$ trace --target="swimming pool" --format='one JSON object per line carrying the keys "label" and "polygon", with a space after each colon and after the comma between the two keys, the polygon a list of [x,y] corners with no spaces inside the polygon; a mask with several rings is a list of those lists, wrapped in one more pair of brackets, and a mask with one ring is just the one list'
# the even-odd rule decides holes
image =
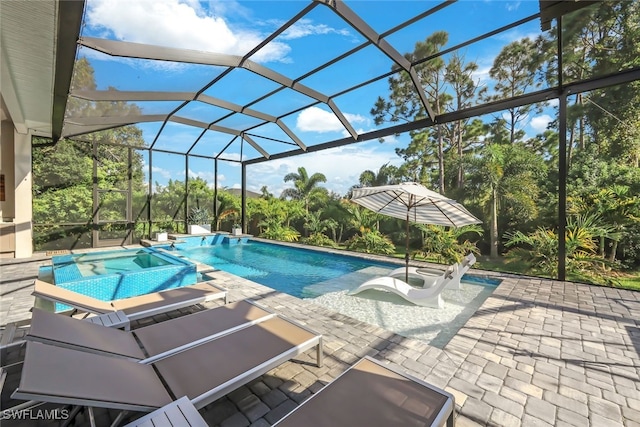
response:
{"label": "swimming pool", "polygon": [[492,293],[502,280],[484,276],[465,274],[462,279],[463,287],[458,290],[444,290],[442,294],[446,306],[441,309],[413,305],[395,294],[373,290],[369,290],[356,295],[349,295],[348,291],[370,279],[386,275],[393,269],[397,268],[399,264],[374,261],[354,256],[336,254],[273,243],[261,242],[249,239],[243,243],[210,245],[205,242],[200,247],[198,241],[175,245],[176,253],[282,292],[311,301],[315,304],[358,320],[381,327],[396,334],[423,341],[435,347],[443,348]]}
{"label": "swimming pool", "polygon": [[231,245],[223,244],[209,246],[181,248],[178,244],[178,252],[189,260],[194,260],[300,298],[317,296],[323,293],[316,285],[374,265],[391,268],[396,266],[390,263],[378,263],[360,258],[340,255],[249,240],[245,243]]}
{"label": "swimming pool", "polygon": [[[270,243],[249,240],[244,243],[231,245],[222,244],[199,246],[183,246],[176,244],[174,250],[189,259],[209,265],[221,270],[253,281],[299,298],[312,298],[332,292],[353,288],[367,280],[384,275],[392,269],[398,268],[398,264],[381,262],[348,255],[337,254]],[[465,274],[462,281],[496,286],[500,281]]]}

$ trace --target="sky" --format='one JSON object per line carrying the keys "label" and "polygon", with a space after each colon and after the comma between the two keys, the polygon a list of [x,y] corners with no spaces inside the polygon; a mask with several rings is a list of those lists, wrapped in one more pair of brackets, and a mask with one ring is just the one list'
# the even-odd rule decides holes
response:
{"label": "sky", "polygon": [[[82,36],[92,37],[234,55],[243,55],[310,3],[303,0],[273,1],[195,0],[88,0]],[[257,191],[265,185],[275,196],[292,184],[282,181],[285,175],[304,166],[310,175],[317,172],[326,175],[325,187],[341,195],[354,185],[364,170],[376,171],[387,162],[398,166],[401,162],[394,149],[406,147],[410,138],[406,135],[387,137],[383,143],[376,140],[353,144],[329,150],[255,164],[247,167],[247,189]],[[320,5],[252,56],[252,61],[288,77],[295,79],[363,42],[364,37],[327,7]],[[415,44],[437,30],[448,31],[447,48],[537,12],[538,0],[462,0],[384,39],[402,54],[413,51]],[[78,56],[86,56],[94,68],[98,89],[185,91],[197,92],[223,72],[222,67],[111,57],[83,46]],[[372,45],[351,57],[332,65],[319,76],[306,77],[300,83],[329,96],[388,72],[393,62]],[[346,0],[346,4],[379,34],[440,3],[433,1]],[[347,137],[348,133],[328,107],[320,104],[283,118],[283,122],[308,146]],[[536,37],[540,32],[538,19],[464,48],[464,58],[479,65],[473,79],[491,90],[492,84],[489,74],[494,58],[506,44],[527,36]],[[389,95],[385,79],[333,99],[358,134],[377,129],[370,112],[377,97]],[[236,69],[205,91],[206,95],[243,105],[278,86],[244,69]],[[189,126],[169,122],[154,143],[154,148],[184,152],[194,143],[200,131]],[[308,105],[312,99],[287,88],[277,96],[250,106],[256,110],[278,116],[292,107]],[[153,154],[153,181],[164,185],[170,178],[183,180],[186,168],[183,158],[164,154]],[[209,123],[227,112],[221,108],[192,102],[177,115]],[[214,155],[232,140],[228,135],[209,132],[192,150],[193,154]],[[241,187],[241,169],[239,163],[221,161],[218,172],[218,186],[234,188]],[[529,137],[542,132],[554,114],[548,110],[527,118],[522,126]],[[189,164],[189,176],[200,176],[213,185],[213,162],[192,157]],[[145,114],[166,114],[177,107],[178,102],[135,102]],[[219,123],[224,126],[239,129],[259,123],[257,119],[244,115],[236,115]],[[153,143],[162,122],[138,124],[149,144]],[[262,133],[276,139],[289,139],[275,124],[260,127]],[[238,160],[241,155],[237,140],[229,146],[219,157]],[[281,150],[282,144],[255,138],[269,152]],[[242,153],[245,159],[260,156],[254,148],[246,147]]]}

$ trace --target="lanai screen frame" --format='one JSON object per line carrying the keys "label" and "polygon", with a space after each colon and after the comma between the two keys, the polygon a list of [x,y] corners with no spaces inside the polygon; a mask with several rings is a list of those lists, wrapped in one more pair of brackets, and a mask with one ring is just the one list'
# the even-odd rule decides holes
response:
{"label": "lanai screen frame", "polygon": [[[340,0],[313,0],[297,14],[243,57],[207,54],[206,58],[192,51],[182,52],[177,49],[152,47],[128,43],[79,37],[85,5],[83,1],[59,1],[58,45],[52,120],[52,135],[54,142],[62,138],[74,139],[79,135],[141,122],[160,119],[164,122],[150,147],[131,147],[140,150],[150,150],[149,183],[152,184],[152,152],[163,152],[185,156],[186,170],[190,156],[211,159],[214,163],[214,200],[217,199],[217,169],[219,161],[234,161],[220,158],[220,154],[211,156],[190,153],[198,140],[184,153],[154,148],[155,142],[166,124],[171,121],[202,128],[201,137],[208,129],[221,131],[242,139],[255,148],[264,157],[235,161],[241,164],[242,209],[241,218],[242,229],[246,232],[246,167],[250,165],[348,145],[496,112],[510,108],[557,99],[559,103],[559,139],[558,232],[560,236],[565,236],[566,214],[567,155],[566,151],[567,123],[567,97],[574,94],[640,80],[640,67],[634,68],[567,84],[563,83],[562,15],[599,2],[586,0],[571,2],[540,0],[540,12],[459,44],[412,64],[390,45],[385,42],[384,38],[420,19],[437,12],[456,1],[445,1],[380,35]],[[548,30],[553,19],[557,20],[557,85],[543,90],[435,116],[424,91],[418,83],[412,67],[536,19],[540,19],[542,30]],[[203,92],[220,79],[215,79],[196,93],[128,92],[87,91],[70,93],[76,47],[81,45],[130,57],[154,57],[147,52],[152,51],[158,59],[180,59],[189,62],[207,61],[229,67],[228,71],[238,67],[244,67],[280,84],[282,88],[294,88],[316,100],[313,104],[291,111],[278,117],[249,109],[261,97],[243,106],[205,96]],[[396,72],[390,71],[376,78],[329,96],[300,85],[297,81],[321,70],[358,49],[373,44],[390,58],[399,69],[410,75],[428,116],[423,119],[361,134],[356,133],[332,99],[376,80],[387,79]],[[321,5],[327,6],[346,21],[368,41],[364,44],[330,61],[295,80],[290,79],[250,61],[250,57],[314,8]],[[214,123],[201,123],[175,115],[179,109],[191,100],[197,99],[227,109],[233,114],[242,112],[278,125],[290,136],[298,148],[276,153],[266,153],[250,138],[251,128],[239,131],[223,128]],[[95,101],[102,100],[118,100],[125,101],[171,99],[184,102],[181,106],[164,117],[129,117],[120,121],[95,119],[73,124],[69,122],[64,129],[64,114],[69,96]],[[322,102],[331,109],[351,136],[307,147],[281,120],[282,117],[291,115]],[[566,249],[564,239],[559,239],[558,262],[558,280],[566,280]],[[185,216],[189,208],[185,202]],[[149,211],[149,222],[153,220]],[[189,184],[186,176],[185,187]]]}

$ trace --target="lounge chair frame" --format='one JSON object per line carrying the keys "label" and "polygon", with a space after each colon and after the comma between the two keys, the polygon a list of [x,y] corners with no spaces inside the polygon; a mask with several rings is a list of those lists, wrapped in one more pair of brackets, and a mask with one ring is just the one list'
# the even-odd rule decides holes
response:
{"label": "lounge chair frame", "polygon": [[185,396],[149,414],[135,420],[123,427],[139,427],[162,426],[167,425],[177,426],[200,427],[209,427],[201,415],[188,398]]}
{"label": "lounge chair frame", "polygon": [[[95,299],[36,279],[34,288],[33,295],[42,299],[56,303],[60,303],[71,306],[78,310],[99,315],[111,313],[120,310],[124,311],[124,309],[118,307],[118,302],[125,301],[130,301],[137,297],[108,302]],[[186,307],[218,299],[224,299],[225,305],[228,301],[228,291],[221,287],[211,281],[207,281],[184,287],[208,285],[212,288],[211,292],[205,295],[177,301],[169,304],[155,306],[151,308],[138,311],[133,311],[126,313],[129,320],[135,320],[153,316]],[[173,288],[152,294],[161,294],[164,292],[176,291],[182,288]],[[54,293],[50,287],[57,288]]]}

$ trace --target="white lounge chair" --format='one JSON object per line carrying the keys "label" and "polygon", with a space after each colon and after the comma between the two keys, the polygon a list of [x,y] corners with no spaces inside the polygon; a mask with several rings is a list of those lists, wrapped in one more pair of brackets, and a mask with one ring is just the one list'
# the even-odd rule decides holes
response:
{"label": "white lounge chair", "polygon": [[372,279],[365,282],[353,290],[348,293],[352,296],[365,290],[372,289],[382,290],[392,292],[417,305],[436,308],[444,308],[444,303],[441,294],[444,289],[448,288],[451,284],[459,283],[461,278],[475,261],[473,254],[470,254],[460,267],[449,266],[441,276],[437,276],[432,286],[425,288],[418,288],[414,287],[400,279],[391,275]]}
{"label": "white lounge chair", "polygon": [[[442,268],[410,267],[408,269],[408,277],[416,282],[420,282],[422,288],[428,288],[434,286],[437,282],[438,278],[444,275],[444,274],[448,267]],[[474,254],[470,253],[463,259],[461,263],[456,263],[451,265],[455,270],[464,269],[463,274],[476,262],[476,258]],[[403,280],[405,279],[407,271],[406,267],[401,267],[392,271],[387,275],[390,277],[397,278]],[[456,290],[461,289],[461,284],[460,279],[462,275],[460,275],[457,280],[449,281],[446,289],[452,289]]]}

